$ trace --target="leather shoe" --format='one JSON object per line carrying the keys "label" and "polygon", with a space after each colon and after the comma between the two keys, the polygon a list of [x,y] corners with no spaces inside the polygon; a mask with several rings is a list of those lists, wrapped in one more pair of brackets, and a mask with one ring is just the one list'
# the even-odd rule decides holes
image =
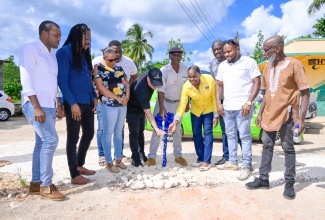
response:
{"label": "leather shoe", "polygon": [[121,168],[122,169],[126,169],[127,167],[121,160],[117,160],[115,163],[115,166]]}
{"label": "leather shoe", "polygon": [[181,165],[182,166],[187,166],[188,165],[186,160],[182,157],[177,157],[176,159],[175,157],[175,162]]}
{"label": "leather shoe", "polygon": [[144,163],[148,166],[151,166],[156,165],[156,161],[155,158],[150,158]]}
{"label": "leather shoe", "polygon": [[227,161],[223,158],[221,159],[214,164],[215,166],[220,165],[222,165]]}
{"label": "leather shoe", "polygon": [[41,182],[30,182],[29,191],[30,194],[39,194],[40,192],[40,186]]}
{"label": "leather shoe", "polygon": [[83,175],[80,175],[76,177],[71,179],[71,183],[73,184],[80,185],[84,185],[90,182],[91,182],[91,180],[82,176]]}
{"label": "leather shoe", "polygon": [[107,162],[106,167],[110,172],[115,173],[119,173],[119,169],[112,163],[108,163]]}
{"label": "leather shoe", "polygon": [[44,186],[40,187],[40,194],[42,198],[45,198],[58,201],[62,200],[66,197],[65,196],[63,193],[59,192],[58,188],[53,184],[52,184],[48,186]]}
{"label": "leather shoe", "polygon": [[82,167],[78,166],[77,169],[81,175],[93,175],[97,172],[93,170],[89,170],[84,167]]}

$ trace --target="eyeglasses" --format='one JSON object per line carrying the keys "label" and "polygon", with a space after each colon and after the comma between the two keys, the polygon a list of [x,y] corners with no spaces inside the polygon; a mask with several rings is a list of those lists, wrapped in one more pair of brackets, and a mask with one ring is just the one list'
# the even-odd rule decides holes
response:
{"label": "eyeglasses", "polygon": [[109,59],[105,58],[105,60],[107,60],[109,62],[116,62],[117,61],[116,57],[115,59]]}
{"label": "eyeglasses", "polygon": [[262,48],[263,51],[264,49],[264,53],[266,53],[270,50],[278,46],[279,45],[274,45],[276,46],[273,46],[267,49]]}
{"label": "eyeglasses", "polygon": [[223,41],[223,45],[231,43],[235,45],[239,46],[238,43],[237,43],[232,39],[227,40]]}

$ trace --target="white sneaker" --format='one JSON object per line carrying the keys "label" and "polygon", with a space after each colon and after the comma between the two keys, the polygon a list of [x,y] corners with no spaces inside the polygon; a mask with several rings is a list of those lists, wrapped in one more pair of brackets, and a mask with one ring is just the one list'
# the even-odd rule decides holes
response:
{"label": "white sneaker", "polygon": [[190,165],[193,167],[199,167],[204,163],[199,161],[198,161],[193,163]]}
{"label": "white sneaker", "polygon": [[241,167],[237,176],[236,177],[237,179],[242,181],[247,179],[251,173],[250,168],[248,167]]}
{"label": "white sneaker", "polygon": [[223,164],[215,166],[218,168],[216,169],[225,170],[238,170],[238,168],[239,168],[237,164],[234,164],[228,161],[227,161]]}

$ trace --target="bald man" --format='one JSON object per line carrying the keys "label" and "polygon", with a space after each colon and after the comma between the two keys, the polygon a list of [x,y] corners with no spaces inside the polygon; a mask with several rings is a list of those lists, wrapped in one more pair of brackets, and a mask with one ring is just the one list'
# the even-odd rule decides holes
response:
{"label": "bald man", "polygon": [[[264,55],[269,61],[265,67],[263,73],[261,88],[265,90],[265,94],[263,98],[260,110],[256,120],[256,125],[263,128],[262,136],[263,146],[261,162],[259,170],[260,174],[254,181],[246,184],[246,188],[250,189],[269,188],[269,174],[271,171],[271,166],[275,140],[277,131],[280,131],[281,142],[285,157],[285,165],[286,169],[284,174],[285,180],[285,188],[283,194],[284,198],[289,199],[294,199],[296,195],[294,189],[295,177],[296,173],[295,168],[296,157],[293,139],[293,134],[292,130],[295,125],[300,126],[297,133],[298,137],[305,128],[305,119],[307,108],[309,101],[309,86],[307,82],[306,75],[304,68],[300,61],[290,57],[286,57],[284,53],[284,42],[281,36],[276,35],[266,39],[263,45]],[[302,95],[301,108],[299,114],[299,101],[300,97],[299,93]]]}

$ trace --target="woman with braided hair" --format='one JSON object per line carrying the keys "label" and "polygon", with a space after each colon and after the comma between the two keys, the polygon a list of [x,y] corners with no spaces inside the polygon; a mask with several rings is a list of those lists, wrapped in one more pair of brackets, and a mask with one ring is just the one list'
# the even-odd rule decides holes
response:
{"label": "woman with braided hair", "polygon": [[[58,83],[64,98],[64,108],[66,116],[67,132],[66,150],[71,179],[71,184],[86,184],[90,182],[90,179],[84,177],[81,175],[91,175],[95,174],[95,171],[89,170],[84,167],[87,152],[94,134],[94,111],[96,107],[97,97],[92,85],[92,69],[90,48],[91,36],[90,30],[86,24],[77,24],[71,28],[70,32],[62,48],[59,49],[56,54],[58,63]],[[79,138],[80,126],[82,129],[82,133],[77,152],[77,145]]]}

